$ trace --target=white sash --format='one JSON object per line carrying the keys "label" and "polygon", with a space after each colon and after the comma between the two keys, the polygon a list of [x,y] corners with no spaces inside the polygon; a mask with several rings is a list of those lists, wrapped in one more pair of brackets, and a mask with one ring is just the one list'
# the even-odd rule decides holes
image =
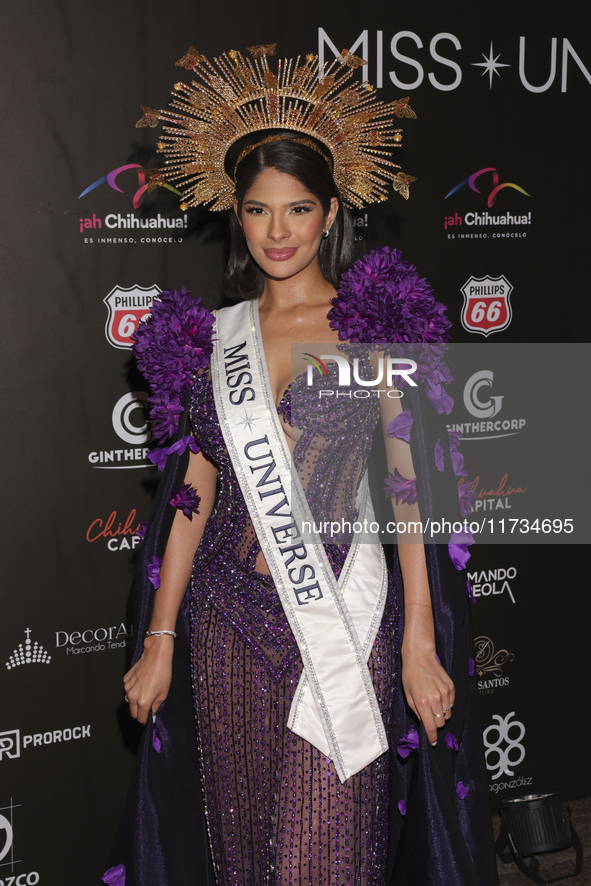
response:
{"label": "white sash", "polygon": [[[301,485],[291,466],[291,458],[270,387],[260,331],[257,300],[216,311],[216,334],[211,366],[214,395],[218,417],[228,451],[264,555],[305,666],[289,713],[288,727],[330,757],[342,782],[388,750],[386,735],[366,662],[381,621],[387,588],[387,574],[380,542],[360,544],[355,535],[338,584],[318,535],[303,544],[294,516],[292,503],[312,520]],[[360,521],[374,518],[365,477],[360,490]]]}

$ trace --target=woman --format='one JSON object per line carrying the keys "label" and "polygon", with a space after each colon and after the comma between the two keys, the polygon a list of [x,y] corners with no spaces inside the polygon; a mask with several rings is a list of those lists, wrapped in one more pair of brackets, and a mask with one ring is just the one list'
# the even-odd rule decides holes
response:
{"label": "woman", "polygon": [[[399,540],[393,576],[386,575],[379,542],[360,544],[357,536],[303,537],[294,512],[301,492],[313,516],[353,517],[371,514],[364,477],[373,428],[381,410],[376,399],[323,401],[305,369],[309,353],[297,348],[292,369],[291,346],[347,343],[350,314],[346,298],[336,296],[340,275],[351,263],[352,223],[333,175],[339,150],[329,151],[309,121],[303,129],[273,127],[236,141],[222,158],[234,181],[227,289],[247,301],[217,313],[212,364],[196,372],[173,448],[146,543],[140,585],[148,578],[157,587],[152,599],[140,586],[139,619],[149,630],[123,683],[132,716],[150,726],[106,883],[322,884],[449,883],[483,885],[495,882],[485,811],[480,807],[483,771],[477,760],[477,724],[471,722],[467,637],[461,651],[453,647],[465,630],[466,590],[458,593],[456,571],[445,551]],[[400,400],[387,399],[381,409],[398,520],[417,500],[400,492],[393,477],[412,477],[413,458],[431,475],[422,451],[411,450]],[[186,702],[186,665],[181,607],[189,626],[189,651],[199,750],[191,746],[191,725]],[[163,380],[151,357],[158,336],[138,331],[138,362],[156,389]],[[412,402],[418,437],[425,442],[433,432],[417,397]],[[430,301],[429,327],[446,331],[440,308]],[[264,46],[262,82],[281,97],[281,86],[269,76]],[[445,626],[437,611],[457,612],[462,624]],[[420,723],[421,742],[406,713],[400,682],[408,705]],[[209,851],[199,827],[201,786]],[[470,781],[472,795],[462,795],[455,769]],[[180,295],[170,307],[176,323],[187,298]],[[292,446],[296,477],[289,483],[287,444]],[[441,663],[464,671],[457,687]],[[454,713],[462,745],[447,726]],[[156,392],[155,409],[172,411]],[[337,352],[327,373],[336,382]],[[244,59],[230,56],[237,72]],[[190,586],[190,615],[183,604]],[[392,252],[397,269],[408,267]],[[169,500],[181,478],[182,492]]]}

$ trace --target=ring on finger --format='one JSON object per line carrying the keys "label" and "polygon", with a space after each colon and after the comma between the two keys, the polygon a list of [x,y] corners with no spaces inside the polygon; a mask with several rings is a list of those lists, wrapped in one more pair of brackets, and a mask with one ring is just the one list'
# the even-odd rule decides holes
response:
{"label": "ring on finger", "polygon": [[437,718],[441,717],[445,717],[445,714],[443,713],[442,713],[433,714],[433,716]]}
{"label": "ring on finger", "polygon": [[444,713],[451,710],[453,708],[453,704],[451,704],[447,707],[444,707],[443,710]]}

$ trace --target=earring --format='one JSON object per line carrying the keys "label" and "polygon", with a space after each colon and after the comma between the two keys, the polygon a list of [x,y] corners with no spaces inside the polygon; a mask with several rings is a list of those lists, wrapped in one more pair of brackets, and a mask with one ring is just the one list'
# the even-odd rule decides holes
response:
{"label": "earring", "polygon": [[328,239],[330,231],[330,229],[327,231],[323,231],[322,234],[322,239],[324,240]]}

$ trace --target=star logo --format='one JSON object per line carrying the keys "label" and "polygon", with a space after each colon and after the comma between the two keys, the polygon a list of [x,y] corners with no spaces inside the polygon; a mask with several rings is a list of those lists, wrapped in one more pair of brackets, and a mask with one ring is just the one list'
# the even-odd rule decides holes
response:
{"label": "star logo", "polygon": [[259,420],[259,417],[255,418],[251,415],[248,414],[245,409],[243,420],[238,424],[245,426],[250,432],[255,422]]}
{"label": "star logo", "polygon": [[494,58],[493,42],[491,41],[488,59],[484,52],[482,54],[485,61],[480,63],[472,63],[473,66],[483,67],[483,76],[488,73],[489,77],[489,88],[492,89],[493,73],[500,77],[500,73],[497,69],[501,67],[506,67],[511,66],[497,61],[500,57],[500,53]]}

